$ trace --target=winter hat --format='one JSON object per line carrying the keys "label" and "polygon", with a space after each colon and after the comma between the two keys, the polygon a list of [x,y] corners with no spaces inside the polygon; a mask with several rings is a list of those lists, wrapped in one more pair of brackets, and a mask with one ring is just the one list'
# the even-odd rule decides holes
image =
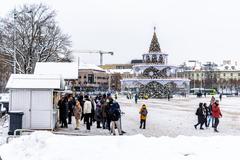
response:
{"label": "winter hat", "polygon": [[141,106],[144,108],[146,108],[146,105],[144,104]]}
{"label": "winter hat", "polygon": [[84,96],[85,99],[89,99],[89,96],[87,95]]}

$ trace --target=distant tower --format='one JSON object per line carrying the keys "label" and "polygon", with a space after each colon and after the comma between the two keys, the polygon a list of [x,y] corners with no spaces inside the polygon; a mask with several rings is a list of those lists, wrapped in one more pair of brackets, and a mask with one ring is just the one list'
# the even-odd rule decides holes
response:
{"label": "distant tower", "polygon": [[156,63],[166,65],[168,62],[168,54],[163,53],[161,50],[160,43],[159,45],[158,39],[156,33],[156,27],[154,27],[154,31],[152,39],[150,45],[148,53],[143,54],[143,62],[146,63]]}
{"label": "distant tower", "polygon": [[149,49],[149,53],[156,52],[161,52],[161,50],[158,40],[156,33],[156,27],[154,27],[154,32],[151,43]]}
{"label": "distant tower", "polygon": [[150,98],[166,98],[174,94],[187,94],[189,91],[189,86],[190,80],[186,79],[177,78],[176,72],[177,68],[176,66],[168,65],[168,54],[162,52],[157,36],[156,31],[156,27],[154,27],[154,31],[153,35],[148,52],[143,54],[143,63],[134,65],[133,70],[136,76],[131,79],[125,79],[121,80],[121,85],[122,91],[128,91],[137,92],[141,98],[146,96]]}

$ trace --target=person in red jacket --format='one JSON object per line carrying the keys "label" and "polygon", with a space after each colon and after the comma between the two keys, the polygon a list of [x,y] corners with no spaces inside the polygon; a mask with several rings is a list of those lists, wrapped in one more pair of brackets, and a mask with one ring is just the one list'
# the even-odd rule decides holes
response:
{"label": "person in red jacket", "polygon": [[219,105],[219,100],[216,100],[214,104],[213,102],[212,109],[212,115],[214,119],[215,122],[214,127],[214,131],[217,132],[218,132],[217,128],[219,123],[219,118],[222,117],[222,116]]}

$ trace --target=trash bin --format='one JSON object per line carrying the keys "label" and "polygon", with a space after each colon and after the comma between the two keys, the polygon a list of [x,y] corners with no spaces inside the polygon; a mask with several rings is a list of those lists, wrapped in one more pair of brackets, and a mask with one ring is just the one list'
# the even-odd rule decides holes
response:
{"label": "trash bin", "polygon": [[[9,113],[8,113],[10,116],[9,130],[8,135],[13,135],[15,130],[18,129],[22,129],[22,117],[24,114],[23,112],[19,111],[9,111]],[[21,133],[15,133],[18,135]]]}

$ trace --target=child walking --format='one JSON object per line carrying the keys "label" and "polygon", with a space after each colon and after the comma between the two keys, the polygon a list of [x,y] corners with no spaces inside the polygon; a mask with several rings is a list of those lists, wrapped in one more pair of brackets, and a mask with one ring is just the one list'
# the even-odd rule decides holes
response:
{"label": "child walking", "polygon": [[144,130],[146,127],[146,119],[148,112],[146,108],[146,106],[144,103],[141,108],[139,113],[140,115],[140,129],[143,127]]}

